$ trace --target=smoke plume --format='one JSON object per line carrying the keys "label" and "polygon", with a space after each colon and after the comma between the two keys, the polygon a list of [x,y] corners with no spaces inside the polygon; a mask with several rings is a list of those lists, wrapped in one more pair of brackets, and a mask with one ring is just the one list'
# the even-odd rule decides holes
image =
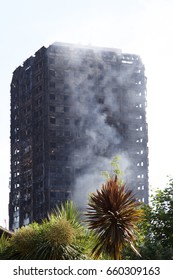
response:
{"label": "smoke plume", "polygon": [[[88,193],[92,192],[99,188],[104,181],[101,171],[110,171],[110,165],[111,161],[116,154],[120,155],[122,164],[121,169],[126,173],[129,168],[128,153],[123,152],[121,148],[123,137],[121,131],[122,129],[120,120],[120,102],[119,98],[121,98],[120,86],[122,82],[122,78],[119,75],[119,66],[117,61],[117,69],[112,69],[111,65],[105,63],[103,54],[97,51],[82,49],[80,52],[70,58],[70,65],[76,70],[70,71],[66,77],[66,81],[70,88],[73,120],[71,125],[75,141],[73,149],[70,155],[75,172],[75,179],[73,196],[73,200],[81,207],[85,207],[88,195]],[[113,60],[118,60],[118,56],[115,52]],[[90,55],[91,59],[87,59]]]}

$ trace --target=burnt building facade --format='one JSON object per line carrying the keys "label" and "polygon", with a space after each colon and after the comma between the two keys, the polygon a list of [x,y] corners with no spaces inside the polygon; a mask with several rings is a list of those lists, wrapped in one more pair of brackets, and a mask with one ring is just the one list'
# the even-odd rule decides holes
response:
{"label": "burnt building facade", "polygon": [[146,117],[146,80],[144,72],[144,67],[139,56],[131,54],[124,54],[118,49],[86,47],[60,43],[54,43],[47,48],[43,47],[14,71],[11,83],[11,183],[9,207],[9,228],[13,230],[23,225],[27,225],[33,221],[40,221],[58,204],[68,199],[73,199],[78,203],[82,205],[89,191],[99,188],[100,172],[108,169],[112,158],[119,154],[122,162],[122,168],[125,172],[127,185],[134,190],[141,201],[148,203],[148,135]]}

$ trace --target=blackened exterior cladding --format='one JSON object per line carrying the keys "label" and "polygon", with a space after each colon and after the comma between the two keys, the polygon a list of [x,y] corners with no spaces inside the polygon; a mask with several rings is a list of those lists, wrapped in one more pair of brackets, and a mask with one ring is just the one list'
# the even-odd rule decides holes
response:
{"label": "blackened exterior cladding", "polygon": [[46,211],[48,203],[47,200],[47,188],[46,190],[47,183],[47,179],[46,172],[48,164],[46,158],[46,151],[45,147],[46,139],[46,130],[47,128],[46,123],[47,107],[45,106],[46,102],[47,86],[47,66],[46,49],[42,48],[35,54],[35,58],[33,68],[33,95],[32,99],[33,107],[33,131],[32,135],[33,139],[33,204],[34,202],[33,212],[34,220],[40,221],[46,215]]}
{"label": "blackened exterior cladding", "polygon": [[[144,73],[144,68],[138,56],[132,55],[123,55],[115,50],[92,49],[82,48],[71,45],[63,45],[55,44],[47,48],[42,48],[32,57],[25,61],[23,67],[18,67],[14,72],[11,87],[11,186],[9,210],[10,220],[10,229],[14,229],[24,224],[28,224],[34,220],[40,221],[57,204],[72,197],[74,185],[76,178],[94,170],[92,163],[88,156],[91,149],[93,155],[92,162],[99,156],[110,159],[119,152],[125,152],[130,160],[130,177],[126,179],[129,187],[133,187],[142,201],[148,203],[148,163],[146,111],[146,83]],[[101,131],[100,120],[102,125],[107,124],[105,133]],[[96,136],[97,144],[93,141]]]}
{"label": "blackened exterior cladding", "polygon": [[11,86],[11,183],[10,202],[9,206],[10,224],[11,229],[17,228],[21,225],[19,220],[25,221],[28,219],[27,214],[29,211],[30,215],[30,221],[33,217],[32,209],[33,207],[33,188],[32,184],[33,176],[32,171],[33,173],[32,148],[33,144],[32,139],[32,69],[33,59],[32,57],[25,62],[23,67],[18,67],[14,72],[12,81]]}
{"label": "blackened exterior cladding", "polygon": [[[134,186],[137,194],[141,201],[148,203],[148,145],[147,147],[148,139],[148,128],[146,120],[146,78],[144,74],[144,67],[141,63],[138,57],[136,57],[137,60],[133,67],[133,71],[128,82],[123,84],[123,88],[124,94],[121,96],[125,99],[122,102],[122,117],[125,116],[122,121],[123,121],[127,129],[125,135],[126,133],[126,141],[125,145],[127,148],[128,154],[131,161],[131,175],[127,183],[129,183],[129,187]],[[126,62],[128,62],[130,57],[129,55],[124,55],[125,60],[127,58]],[[122,60],[123,64],[124,62],[123,58]],[[128,64],[125,66],[128,68]]]}

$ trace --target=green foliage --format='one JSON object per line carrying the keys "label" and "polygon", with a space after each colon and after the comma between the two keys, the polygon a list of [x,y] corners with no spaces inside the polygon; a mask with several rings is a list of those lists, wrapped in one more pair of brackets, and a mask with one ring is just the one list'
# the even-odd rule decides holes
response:
{"label": "green foliage", "polygon": [[[140,233],[138,240],[138,246],[141,256],[142,254],[142,259],[156,259],[161,260],[173,259],[173,180],[171,179],[168,186],[162,190],[157,190],[156,194],[152,196],[150,205],[144,205],[143,207],[145,219],[142,220],[138,225]],[[131,259],[136,259],[136,255],[135,257],[129,250],[122,252],[126,258]]]}
{"label": "green foliage", "polygon": [[55,219],[53,222],[52,219],[49,223],[49,226],[46,226],[44,234],[45,241],[46,239],[51,245],[57,247],[55,246],[66,245],[71,244],[73,240],[75,233],[74,229],[73,228],[69,222],[65,219]]}
{"label": "green foliage", "polygon": [[39,241],[40,241],[39,245],[35,251],[34,254],[35,255],[37,259],[57,259],[61,260],[74,259],[78,259],[82,258],[81,252],[77,246],[75,246],[74,242],[74,238],[76,234],[76,232],[69,221],[65,219],[59,219],[59,217],[56,217],[52,215],[50,219],[49,220],[45,220],[41,226],[40,224],[40,237]]}
{"label": "green foliage", "polygon": [[[169,186],[162,190],[158,190],[155,195],[152,199],[151,203],[151,207],[148,209],[147,216],[148,220],[147,237],[148,238],[146,244],[158,248],[158,250],[159,254],[155,255],[156,258],[165,259],[173,258],[173,181],[171,180],[170,179]],[[147,253],[147,257],[153,257],[148,254]]]}
{"label": "green foliage", "polygon": [[56,208],[49,216],[49,220],[56,219],[57,217],[60,219],[67,219],[70,223],[75,231],[75,234],[73,238],[73,243],[75,247],[76,245],[77,250],[80,252],[81,256],[82,259],[89,258],[88,253],[89,255],[89,245],[88,240],[91,240],[91,236],[89,232],[87,230],[82,224],[81,218],[81,214],[77,208],[72,201],[66,201],[65,204],[61,204],[61,206]]}
{"label": "green foliage", "polygon": [[69,221],[73,227],[74,228],[77,230],[80,230],[82,228],[80,220],[81,220],[80,213],[77,208],[72,201],[66,201],[66,202],[59,207],[58,207],[52,211],[52,212],[48,217],[49,220],[56,219],[58,217],[60,219],[65,219]]}
{"label": "green foliage", "polygon": [[101,174],[102,175],[106,178],[107,181],[114,178],[115,175],[119,177],[118,178],[119,184],[123,184],[123,179],[122,179],[124,174],[120,168],[120,163],[121,157],[119,156],[114,156],[114,157],[111,162],[111,170],[110,174],[108,171],[102,171]]}
{"label": "green foliage", "polygon": [[37,223],[34,223],[29,226],[23,227],[15,232],[9,241],[9,244],[12,249],[12,253],[10,258],[15,259],[15,258],[24,259],[29,259],[32,251],[33,252],[34,251],[38,244],[39,226]]}
{"label": "green foliage", "polygon": [[111,164],[111,165],[113,169],[112,170],[114,175],[117,175],[118,177],[122,175],[123,175],[122,169],[121,171],[119,164],[120,164],[121,157],[119,156],[115,156],[112,161]]}
{"label": "green foliage", "polygon": [[138,254],[138,253],[133,244],[136,239],[136,233],[137,229],[136,224],[140,219],[142,215],[142,211],[139,207],[139,203],[133,195],[131,190],[125,190],[125,185],[120,185],[116,175],[114,179],[110,179],[106,184],[102,186],[101,190],[91,194],[86,215],[89,229],[94,231],[96,238],[96,243],[92,251],[94,257],[99,258],[103,254],[108,255],[112,259],[120,259],[122,247],[127,244],[130,244],[131,248]]}
{"label": "green foliage", "polygon": [[2,236],[0,238],[0,259],[2,260],[6,260],[7,258],[9,243],[9,238],[4,235],[6,234],[2,234]]}
{"label": "green foliage", "polygon": [[61,209],[57,208],[52,215],[51,213],[48,219],[44,220],[42,224],[34,223],[28,226],[20,228],[15,232],[11,238],[7,239],[1,238],[0,245],[0,259],[20,259],[31,260],[35,259],[60,260],[67,260],[84,259],[85,257],[82,252],[81,247],[77,243],[77,239],[80,232],[81,235],[81,230],[82,226],[79,227],[78,214],[75,208],[71,202],[67,202],[64,206],[61,206]]}
{"label": "green foliage", "polygon": [[76,241],[78,245],[79,245],[82,252],[85,256],[86,259],[93,259],[92,256],[92,249],[95,245],[96,241],[96,237],[93,232],[93,231],[86,229],[88,228],[83,227],[83,230],[79,236],[78,234]]}

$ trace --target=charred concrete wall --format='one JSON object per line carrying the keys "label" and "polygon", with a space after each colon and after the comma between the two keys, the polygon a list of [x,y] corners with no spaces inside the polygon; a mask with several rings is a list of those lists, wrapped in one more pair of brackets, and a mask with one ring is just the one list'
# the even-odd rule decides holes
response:
{"label": "charred concrete wall", "polygon": [[36,52],[34,57],[27,59],[22,66],[18,67],[14,72],[11,84],[11,185],[9,209],[10,221],[10,229],[14,229],[27,224],[34,220],[39,221],[57,204],[71,198],[82,207],[85,207],[88,193],[100,187],[100,183],[104,181],[100,171],[109,169],[111,159],[117,154],[121,156],[122,169],[126,175],[125,179],[129,188],[133,188],[141,201],[148,203],[148,135],[146,119],[146,80],[144,72],[144,67],[139,56],[130,54],[122,54],[120,50],[84,47],[67,44],[56,43],[46,48],[42,48]]}

